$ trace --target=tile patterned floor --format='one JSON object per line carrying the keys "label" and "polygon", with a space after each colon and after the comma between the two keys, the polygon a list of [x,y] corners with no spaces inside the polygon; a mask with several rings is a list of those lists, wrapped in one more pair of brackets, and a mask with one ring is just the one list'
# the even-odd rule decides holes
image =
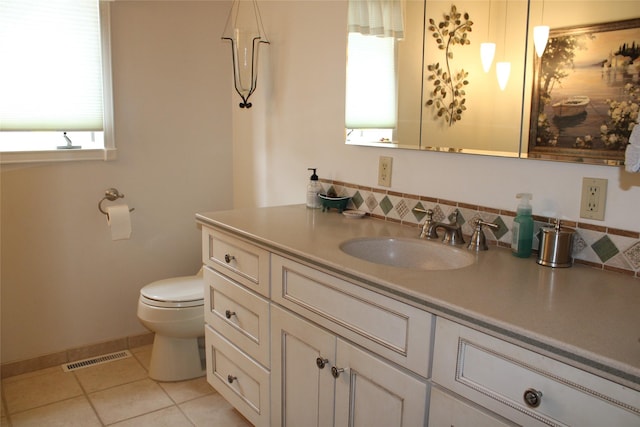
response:
{"label": "tile patterned floor", "polygon": [[28,426],[71,426],[90,427],[95,426],[144,427],[218,426],[233,427],[244,427],[252,425],[229,405],[203,378],[173,383],[156,382],[147,376],[151,345],[130,350],[133,357],[118,360],[65,373],[60,366],[12,377],[2,380],[2,407],[1,426],[19,427]]}

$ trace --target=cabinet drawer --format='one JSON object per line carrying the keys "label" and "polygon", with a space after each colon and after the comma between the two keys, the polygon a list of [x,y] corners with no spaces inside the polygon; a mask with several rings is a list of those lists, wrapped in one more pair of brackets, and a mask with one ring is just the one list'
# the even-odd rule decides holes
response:
{"label": "cabinet drawer", "polygon": [[237,238],[204,226],[203,233],[202,251],[204,264],[219,271],[251,289],[269,298],[269,252]]}
{"label": "cabinet drawer", "polygon": [[242,352],[231,343],[207,325],[205,331],[207,374],[207,381],[230,403],[245,417],[253,424],[257,426],[269,426],[269,406],[270,402],[269,389],[269,372]]}
{"label": "cabinet drawer", "polygon": [[235,283],[225,276],[207,267],[204,270],[205,292],[205,322],[267,368],[269,367],[269,301],[251,292],[245,288]]}
{"label": "cabinet drawer", "polygon": [[436,387],[432,387],[429,408],[428,426],[482,427],[513,427],[517,425],[505,420],[501,419],[496,415],[490,414],[481,408],[468,401],[463,401]]}
{"label": "cabinet drawer", "polygon": [[425,377],[428,373],[431,336],[433,318],[431,314],[330,275],[305,266],[293,261],[276,255],[272,255],[272,300],[354,342]]}
{"label": "cabinet drawer", "polygon": [[[436,331],[433,373],[433,381],[519,424],[559,426],[571,425],[580,426],[640,426],[640,393],[625,387],[533,352],[439,317],[436,323]],[[535,407],[525,402],[525,394],[535,399],[537,391],[542,394],[538,396],[539,406]]]}

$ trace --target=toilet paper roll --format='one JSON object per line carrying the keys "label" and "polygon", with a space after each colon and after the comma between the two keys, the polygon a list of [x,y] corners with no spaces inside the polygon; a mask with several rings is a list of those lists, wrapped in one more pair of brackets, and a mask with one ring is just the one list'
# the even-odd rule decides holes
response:
{"label": "toilet paper roll", "polygon": [[124,204],[120,205],[115,205],[106,208],[107,214],[107,222],[110,228],[112,240],[116,240],[129,239],[131,235],[131,221],[129,207]]}

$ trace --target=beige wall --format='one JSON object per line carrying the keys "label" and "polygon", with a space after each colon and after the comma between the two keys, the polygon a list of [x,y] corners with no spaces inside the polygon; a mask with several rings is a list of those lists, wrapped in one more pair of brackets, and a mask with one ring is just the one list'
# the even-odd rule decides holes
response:
{"label": "beige wall", "polygon": [[[110,162],[76,162],[3,168],[1,177],[2,205],[2,363],[17,361],[67,349],[144,332],[136,317],[136,307],[139,288],[150,281],[175,275],[195,274],[200,265],[200,237],[193,216],[198,211],[230,208],[232,201],[230,83],[229,48],[219,39],[230,3],[224,2],[112,2],[112,34],[117,160]],[[126,195],[124,202],[135,208],[132,218],[133,235],[129,241],[112,241],[104,217],[96,208],[106,189],[113,186]]]}

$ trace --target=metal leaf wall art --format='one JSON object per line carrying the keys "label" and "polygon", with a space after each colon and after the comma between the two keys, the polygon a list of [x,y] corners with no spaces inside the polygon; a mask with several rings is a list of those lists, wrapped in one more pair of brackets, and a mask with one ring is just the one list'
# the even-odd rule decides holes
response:
{"label": "metal leaf wall art", "polygon": [[434,87],[428,91],[429,98],[425,103],[425,107],[431,107],[434,111],[436,120],[443,120],[449,127],[461,119],[463,113],[466,109],[465,86],[469,84],[468,73],[463,68],[452,72],[454,55],[453,47],[457,45],[464,46],[471,44],[468,34],[472,31],[473,22],[470,20],[469,13],[459,13],[456,6],[452,5],[449,13],[444,15],[442,21],[436,24],[434,19],[430,18],[428,27],[440,50],[444,51],[445,55],[444,66],[439,62],[427,65],[427,79]]}

